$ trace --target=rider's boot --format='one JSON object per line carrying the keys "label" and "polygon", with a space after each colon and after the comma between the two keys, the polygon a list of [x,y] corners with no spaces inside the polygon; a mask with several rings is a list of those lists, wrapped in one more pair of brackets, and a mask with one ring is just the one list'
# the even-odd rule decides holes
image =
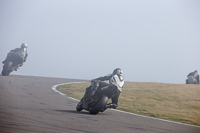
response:
{"label": "rider's boot", "polygon": [[12,71],[17,71],[17,68],[15,66],[13,69],[12,67]]}
{"label": "rider's boot", "polygon": [[101,111],[102,112],[104,112],[107,108],[111,108],[116,109],[118,105],[114,103],[110,103],[106,105]]}

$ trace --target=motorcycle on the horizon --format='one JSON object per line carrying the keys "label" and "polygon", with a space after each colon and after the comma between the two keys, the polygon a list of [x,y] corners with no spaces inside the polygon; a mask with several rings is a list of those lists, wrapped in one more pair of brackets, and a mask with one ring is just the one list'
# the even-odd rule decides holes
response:
{"label": "motorcycle on the horizon", "polygon": [[186,84],[198,84],[197,79],[196,78],[192,76],[188,76],[188,78],[186,80]]}

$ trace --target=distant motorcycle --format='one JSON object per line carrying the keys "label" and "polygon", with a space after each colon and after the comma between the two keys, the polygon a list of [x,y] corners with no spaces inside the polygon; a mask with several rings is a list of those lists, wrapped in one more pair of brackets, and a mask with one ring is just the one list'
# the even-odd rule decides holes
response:
{"label": "distant motorcycle", "polygon": [[186,80],[186,84],[198,84],[197,80],[192,76],[188,76],[188,78]]}
{"label": "distant motorcycle", "polygon": [[94,81],[88,86],[90,87],[87,87],[85,95],[81,100],[76,107],[77,112],[78,111],[82,111],[84,109],[88,111],[90,112],[88,113],[94,114],[98,114],[100,112],[104,111],[104,107],[105,107],[109,99],[113,97],[115,94],[115,90],[108,89],[102,88],[97,90],[96,95],[92,97],[90,97],[90,89],[94,86],[95,82],[99,82],[98,81]]}
{"label": "distant motorcycle", "polygon": [[22,66],[23,59],[21,57],[18,53],[10,53],[9,56],[5,61],[3,66],[2,75],[4,76],[8,76],[11,72],[15,70],[15,71],[21,66]]}

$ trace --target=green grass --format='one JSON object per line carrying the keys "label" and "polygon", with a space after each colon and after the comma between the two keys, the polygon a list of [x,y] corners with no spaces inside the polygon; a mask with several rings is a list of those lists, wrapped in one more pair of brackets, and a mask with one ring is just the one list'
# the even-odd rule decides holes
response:
{"label": "green grass", "polygon": [[[136,82],[125,82],[125,86],[120,96],[119,100],[119,104],[117,109],[138,114],[153,117],[184,123],[189,124],[196,125],[200,126],[200,85],[177,84],[156,83]],[[59,87],[58,90],[74,98],[80,99],[84,96],[85,88],[91,83],[87,82],[88,83],[82,83],[70,84],[64,85]]]}

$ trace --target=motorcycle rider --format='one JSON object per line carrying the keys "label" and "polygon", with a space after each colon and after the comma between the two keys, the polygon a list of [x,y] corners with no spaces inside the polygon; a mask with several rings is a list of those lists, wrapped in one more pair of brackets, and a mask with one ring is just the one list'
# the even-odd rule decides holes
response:
{"label": "motorcycle rider", "polygon": [[194,70],[196,71],[190,73],[187,75],[188,79],[186,80],[186,84],[199,84],[200,83],[199,80],[199,75],[198,70]]}
{"label": "motorcycle rider", "polygon": [[17,48],[12,50],[8,53],[6,59],[1,63],[5,64],[5,63],[10,56],[15,53],[16,54],[18,54],[21,59],[22,60],[18,61],[18,64],[16,68],[15,67],[15,71],[17,71],[17,68],[23,65],[23,62],[25,62],[28,56],[27,49],[27,44],[26,43],[22,43],[20,48]]}
{"label": "motorcycle rider", "polygon": [[[92,80],[91,82],[95,81],[99,81],[94,85],[96,86],[89,88],[86,89],[86,93],[88,93],[88,89],[90,92],[89,98],[90,97],[94,97],[92,96],[97,95],[98,91],[96,90],[101,89],[108,89],[114,91],[115,93],[114,97],[111,98],[112,102],[112,103],[107,104],[101,112],[105,111],[108,108],[112,108],[116,109],[118,105],[118,100],[121,92],[124,86],[124,77],[122,75],[122,70],[120,68],[116,68],[113,72],[114,73],[101,77],[97,78]],[[104,81],[109,81],[109,83],[103,82]],[[81,105],[82,103],[82,99],[80,103]],[[85,96],[89,94],[87,94],[83,95]]]}

